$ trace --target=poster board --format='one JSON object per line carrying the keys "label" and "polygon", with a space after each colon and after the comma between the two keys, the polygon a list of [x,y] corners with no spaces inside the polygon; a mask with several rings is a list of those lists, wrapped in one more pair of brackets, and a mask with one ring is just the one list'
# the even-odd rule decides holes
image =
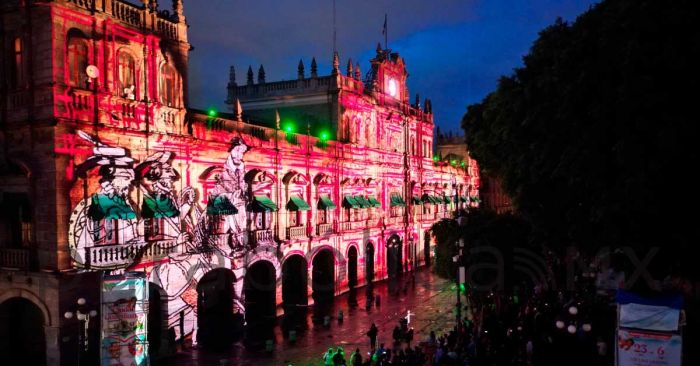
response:
{"label": "poster board", "polygon": [[149,365],[147,333],[148,297],[148,282],[144,273],[129,273],[125,275],[103,277],[101,288],[102,321],[101,326],[101,344],[100,357],[102,366],[132,365],[139,366],[145,366]]}
{"label": "poster board", "polygon": [[681,296],[665,296],[653,298],[648,298],[618,289],[617,297],[618,312],[615,354],[615,366],[682,366],[682,338],[679,325],[680,311],[683,305],[683,300]]}
{"label": "poster board", "polygon": [[617,339],[617,352],[619,365],[630,366],[676,366],[681,364],[681,355],[682,345],[681,336],[676,334],[648,332],[621,328],[618,330]]}

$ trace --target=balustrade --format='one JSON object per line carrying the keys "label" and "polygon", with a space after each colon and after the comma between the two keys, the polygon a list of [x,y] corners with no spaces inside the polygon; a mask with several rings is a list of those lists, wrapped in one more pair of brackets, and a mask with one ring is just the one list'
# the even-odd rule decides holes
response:
{"label": "balustrade", "polygon": [[366,228],[367,224],[366,225],[366,220],[362,220],[360,221],[354,221],[342,222],[342,230],[345,231],[350,231],[362,229]]}
{"label": "balustrade", "polygon": [[18,269],[26,269],[29,267],[30,259],[30,250],[25,248],[0,248],[0,267],[4,267]]}
{"label": "balustrade", "polygon": [[118,1],[112,1],[112,14],[118,19],[136,27],[140,27],[142,22],[141,17],[141,9],[134,5],[129,3]]}
{"label": "balustrade", "polygon": [[306,237],[306,226],[295,226],[293,227],[288,227],[286,230],[286,236],[288,240],[290,240],[302,238]]}
{"label": "balustrade", "polygon": [[317,235],[320,236],[326,235],[334,233],[333,224],[331,223],[324,223],[322,224],[318,224],[317,227]]}
{"label": "balustrade", "polygon": [[162,242],[146,243],[145,242],[125,244],[94,246],[85,248],[86,260],[86,265],[94,267],[116,267],[131,264],[138,254],[142,262],[153,261],[165,258],[170,254],[179,253],[180,249],[179,245],[172,241],[166,241]]}
{"label": "balustrade", "polygon": [[273,241],[273,234],[271,229],[262,229],[258,230],[254,230],[251,237],[254,245],[257,245],[265,243],[272,243]]}

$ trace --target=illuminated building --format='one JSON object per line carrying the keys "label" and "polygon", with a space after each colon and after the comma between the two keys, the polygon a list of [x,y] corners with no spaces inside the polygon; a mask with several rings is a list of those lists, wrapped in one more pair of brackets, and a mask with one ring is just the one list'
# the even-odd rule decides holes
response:
{"label": "illuminated building", "polygon": [[[182,2],[175,0],[170,11],[159,10],[154,0],[138,6],[117,0],[59,0],[38,2],[6,1],[2,4],[3,69],[0,186],[3,214],[0,229],[0,316],[26,316],[24,335],[2,344],[1,355],[40,350],[30,354],[51,364],[74,364],[75,325],[61,317],[78,294],[97,304],[97,272],[146,271],[151,282],[150,347],[154,354],[165,352],[171,331],[176,338],[196,332],[203,343],[214,328],[231,328],[244,316],[250,326],[287,309],[305,305],[427,263],[431,252],[428,230],[434,222],[465,206],[479,181],[460,167],[432,161],[433,119],[429,101],[423,108],[409,103],[404,62],[398,55],[379,48],[366,80],[360,80],[359,66],[341,75],[337,56],[330,75],[319,77],[313,63],[308,79],[301,68],[298,80],[266,83],[262,67],[257,85],[249,72],[247,86],[236,87],[232,72],[229,94],[234,113],[187,110],[187,61],[190,48]],[[11,322],[3,322],[3,332],[9,332]]]}
{"label": "illuminated building", "polygon": [[471,158],[463,135],[441,134],[438,128],[437,135],[437,152],[438,160],[445,163],[465,168],[469,177],[474,177],[471,179],[473,192],[469,195],[470,205],[473,200],[481,207],[495,212],[499,214],[512,213],[514,208],[510,197],[503,191],[500,179],[481,173],[477,161]]}

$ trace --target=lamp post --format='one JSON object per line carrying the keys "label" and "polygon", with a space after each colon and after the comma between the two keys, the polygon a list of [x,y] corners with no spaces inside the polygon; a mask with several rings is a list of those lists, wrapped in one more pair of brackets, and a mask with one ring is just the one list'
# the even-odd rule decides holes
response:
{"label": "lamp post", "polygon": [[70,320],[75,316],[80,323],[80,327],[78,335],[78,366],[86,351],[87,353],[89,347],[88,336],[88,332],[90,320],[98,315],[97,311],[93,309],[88,311],[85,298],[77,298],[75,311],[66,311],[64,314],[65,319]]}
{"label": "lamp post", "polygon": [[461,298],[460,294],[461,290],[461,285],[465,280],[465,268],[463,265],[463,257],[464,239],[460,238],[458,242],[455,243],[458,248],[458,255],[453,257],[453,261],[458,264],[457,282],[456,291],[457,295],[456,312],[456,317],[457,325],[458,329],[461,329]]}

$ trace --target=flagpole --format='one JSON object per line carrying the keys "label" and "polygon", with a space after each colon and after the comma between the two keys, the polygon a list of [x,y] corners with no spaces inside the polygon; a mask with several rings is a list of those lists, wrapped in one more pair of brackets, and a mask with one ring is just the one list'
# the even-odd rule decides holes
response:
{"label": "flagpole", "polygon": [[388,49],[388,35],[387,18],[387,14],[385,13],[384,31],[385,39],[385,49]]}

